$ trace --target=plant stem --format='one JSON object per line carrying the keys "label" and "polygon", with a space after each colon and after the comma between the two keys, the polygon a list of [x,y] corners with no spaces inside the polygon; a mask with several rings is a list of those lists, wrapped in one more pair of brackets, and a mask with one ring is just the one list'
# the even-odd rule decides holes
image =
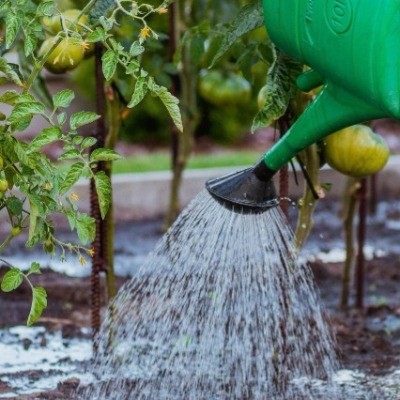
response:
{"label": "plant stem", "polygon": [[[297,224],[295,232],[295,246],[298,252],[300,252],[306,241],[313,226],[313,214],[318,201],[314,196],[313,192],[310,188],[308,184],[304,183],[304,194],[299,203],[299,212]],[[316,143],[310,146],[302,152],[300,156],[304,163],[306,169],[315,188],[319,188],[319,183],[318,181],[320,160]]]}
{"label": "plant stem", "polygon": [[355,251],[354,246],[354,219],[357,200],[356,193],[359,187],[359,181],[349,177],[343,200],[343,210],[342,208],[345,236],[346,257],[343,269],[342,282],[342,290],[341,294],[340,307],[342,310],[347,309],[349,304],[351,272],[354,260],[354,255]]}

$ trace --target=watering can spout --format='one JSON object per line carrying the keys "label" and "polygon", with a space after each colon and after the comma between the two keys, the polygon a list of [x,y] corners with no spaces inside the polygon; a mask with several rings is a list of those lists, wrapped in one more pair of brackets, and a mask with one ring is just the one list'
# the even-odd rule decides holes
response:
{"label": "watering can spout", "polygon": [[276,173],[266,166],[262,158],[258,164],[250,168],[221,177],[209,180],[206,184],[206,187],[209,192],[219,203],[235,212],[244,213],[259,213],[278,205],[279,203],[272,177]]}

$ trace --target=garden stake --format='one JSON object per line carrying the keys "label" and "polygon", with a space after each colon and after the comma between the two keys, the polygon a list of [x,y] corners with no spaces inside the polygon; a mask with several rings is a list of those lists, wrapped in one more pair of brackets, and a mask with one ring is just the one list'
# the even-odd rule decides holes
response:
{"label": "garden stake", "polygon": [[363,309],[364,303],[365,272],[365,257],[364,248],[366,236],[366,232],[367,204],[367,179],[365,178],[361,180],[361,186],[358,193],[359,197],[359,214],[358,237],[358,250],[356,268],[356,308]]}
{"label": "garden stake", "polygon": [[[91,178],[90,187],[90,197],[91,215],[95,220],[96,233],[93,245],[94,254],[92,258],[91,293],[91,314],[92,336],[94,338],[100,328],[101,320],[100,314],[101,306],[101,290],[100,273],[104,268],[104,250],[106,247],[104,242],[106,235],[104,235],[104,228],[101,216],[98,197],[95,186],[95,182]],[[96,126],[96,136],[97,142],[93,148],[103,147],[105,142],[105,101],[104,84],[101,59],[102,53],[102,46],[96,43],[95,48],[95,65],[96,87],[96,109],[100,117],[97,121]],[[102,169],[102,163],[98,163],[96,172]],[[94,340],[93,345],[95,351],[98,349]]]}
{"label": "garden stake", "polygon": [[377,209],[378,199],[377,186],[378,174],[372,174],[370,178],[369,202],[369,214],[372,216],[376,215]]}
{"label": "garden stake", "polygon": [[351,125],[381,118],[400,118],[400,77],[399,70],[400,48],[398,44],[398,17],[399,1],[382,0],[378,3],[374,0],[319,1],[301,0],[263,0],[264,18],[269,36],[278,49],[294,59],[312,68],[297,77],[296,84],[301,91],[308,92],[319,86],[324,87],[281,139],[254,165],[246,170],[237,172],[224,177],[211,180],[206,184],[207,189],[219,202],[233,210],[248,212],[262,212],[280,203],[271,178],[298,153],[312,144],[322,141],[326,136]]}

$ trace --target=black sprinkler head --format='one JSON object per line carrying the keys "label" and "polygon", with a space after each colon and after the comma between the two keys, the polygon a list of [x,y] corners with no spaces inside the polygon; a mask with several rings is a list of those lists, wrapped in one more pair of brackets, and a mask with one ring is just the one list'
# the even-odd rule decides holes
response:
{"label": "black sprinkler head", "polygon": [[262,160],[256,166],[221,177],[209,180],[206,184],[206,188],[213,197],[224,206],[236,212],[245,213],[260,213],[278,205],[279,201],[272,178],[276,171],[272,171],[267,168]]}

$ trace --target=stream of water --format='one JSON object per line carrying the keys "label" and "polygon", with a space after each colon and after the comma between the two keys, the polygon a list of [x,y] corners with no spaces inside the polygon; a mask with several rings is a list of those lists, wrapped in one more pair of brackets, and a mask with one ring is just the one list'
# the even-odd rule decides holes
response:
{"label": "stream of water", "polygon": [[144,264],[139,273],[122,288],[108,311],[97,342],[99,350],[93,361],[91,371],[96,382],[80,390],[79,399],[211,400],[315,399],[318,394],[314,381],[323,382],[324,391],[332,395],[328,398],[336,399],[334,385],[331,381],[337,366],[330,330],[325,321],[311,273],[307,265],[298,260],[292,245],[292,234],[278,207],[257,215],[235,213],[221,206],[206,192],[202,192],[179,217]]}

